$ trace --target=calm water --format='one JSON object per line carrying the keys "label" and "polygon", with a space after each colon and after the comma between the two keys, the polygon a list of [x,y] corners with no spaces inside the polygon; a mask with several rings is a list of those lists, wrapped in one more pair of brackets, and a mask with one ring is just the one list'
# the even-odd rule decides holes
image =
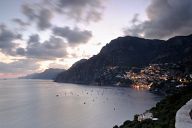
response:
{"label": "calm water", "polygon": [[[50,81],[36,80],[0,80],[0,128],[112,128],[116,124],[122,124],[125,120],[129,119],[133,119],[133,115],[144,112],[147,109],[155,105],[156,102],[161,98],[145,91],[137,91],[129,88],[109,87],[87,86],[71,84],[63,84],[55,83]],[[58,97],[55,95],[59,95]]]}

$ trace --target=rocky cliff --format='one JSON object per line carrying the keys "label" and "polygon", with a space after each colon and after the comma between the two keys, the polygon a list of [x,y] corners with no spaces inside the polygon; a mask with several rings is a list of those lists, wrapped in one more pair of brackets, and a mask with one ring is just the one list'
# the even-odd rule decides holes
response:
{"label": "rocky cliff", "polygon": [[129,70],[129,68],[136,67],[144,67],[150,64],[157,63],[178,63],[178,62],[190,60],[192,55],[192,35],[187,36],[177,36],[165,41],[161,40],[153,40],[127,36],[125,37],[120,37],[111,41],[111,42],[102,48],[99,54],[96,55],[87,60],[83,60],[75,64],[70,68],[66,71],[61,73],[56,77],[55,81],[57,82],[80,83],[84,84],[97,83],[97,80],[101,78],[101,74],[105,74],[106,70],[116,67],[123,69]]}

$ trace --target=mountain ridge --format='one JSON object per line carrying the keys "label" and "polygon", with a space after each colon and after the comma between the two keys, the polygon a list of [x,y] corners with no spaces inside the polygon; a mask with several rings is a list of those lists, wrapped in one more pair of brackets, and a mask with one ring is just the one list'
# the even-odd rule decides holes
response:
{"label": "mountain ridge", "polygon": [[66,71],[58,75],[55,80],[57,82],[75,83],[86,84],[90,84],[97,83],[97,79],[100,75],[106,68],[113,67],[131,68],[134,67],[144,67],[150,64],[157,63],[177,63],[183,61],[187,58],[191,58],[192,52],[192,35],[187,36],[178,36],[171,38],[167,40],[149,39],[145,39],[137,37],[125,36],[127,37],[120,37],[111,41],[111,42],[105,45],[97,55],[95,55],[82,63],[78,64],[74,67],[73,66]]}
{"label": "mountain ridge", "polygon": [[47,69],[40,73],[35,73],[27,75],[28,76],[21,77],[21,79],[43,79],[50,80],[54,80],[58,74],[65,71],[64,69],[48,68],[50,69]]}

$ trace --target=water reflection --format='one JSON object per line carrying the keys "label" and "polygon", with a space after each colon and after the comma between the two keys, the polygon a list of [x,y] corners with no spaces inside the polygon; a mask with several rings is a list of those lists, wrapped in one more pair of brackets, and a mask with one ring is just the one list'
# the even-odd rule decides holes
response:
{"label": "water reflection", "polygon": [[86,86],[70,84],[60,84],[49,81],[37,80],[7,80],[5,81],[0,81],[0,128],[64,128],[62,127],[71,128],[112,128],[116,124],[121,124],[128,119],[132,119],[134,114],[141,113],[153,106],[161,98],[145,91],[137,91],[129,88],[115,87]]}

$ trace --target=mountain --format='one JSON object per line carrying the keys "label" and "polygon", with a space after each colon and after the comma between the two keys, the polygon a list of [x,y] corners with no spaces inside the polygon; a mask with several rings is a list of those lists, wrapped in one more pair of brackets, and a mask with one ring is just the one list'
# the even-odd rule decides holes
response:
{"label": "mountain", "polygon": [[40,73],[36,73],[32,74],[22,77],[22,79],[41,79],[54,80],[58,74],[65,71],[64,69],[57,69],[49,68],[51,69],[46,69],[46,70]]}
{"label": "mountain", "polygon": [[[163,40],[154,40],[128,36],[124,37],[120,37],[111,41],[111,42],[102,48],[99,54],[95,55],[88,60],[84,60],[74,64],[73,66],[66,71],[61,73],[56,77],[55,81],[58,82],[76,83],[85,84],[89,84],[98,83],[98,79],[99,81],[103,80],[102,75],[105,75],[105,79],[107,77],[108,81],[106,83],[112,81],[115,76],[117,79],[116,73],[112,72],[111,74],[112,69],[116,69],[118,71],[125,71],[124,69],[128,70],[134,67],[144,67],[150,64],[165,63],[176,63],[190,60],[192,57],[192,35],[187,36],[177,36],[165,41]],[[122,76],[118,76],[119,78]]]}
{"label": "mountain", "polygon": [[74,68],[79,65],[82,64],[88,60],[86,59],[82,59],[74,63],[71,67],[72,68]]}

